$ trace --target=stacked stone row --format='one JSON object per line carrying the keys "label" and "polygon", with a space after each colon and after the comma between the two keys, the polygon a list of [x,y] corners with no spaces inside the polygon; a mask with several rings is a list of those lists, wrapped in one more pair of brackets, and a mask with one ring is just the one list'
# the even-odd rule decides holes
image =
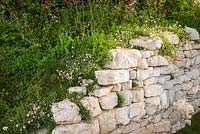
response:
{"label": "stacked stone row", "polygon": [[[177,51],[177,55],[175,60],[171,60],[167,57],[158,55],[158,49],[160,49],[162,45],[162,40],[157,37],[153,38],[143,37],[129,41],[131,45],[144,47],[144,50],[126,49],[120,48],[111,50],[112,61],[106,64],[103,70],[99,70],[95,72],[96,77],[99,85],[95,86],[95,90],[81,100],[83,106],[89,110],[92,120],[89,122],[82,121],[78,106],[67,99],[52,105],[52,111],[57,127],[51,132],[54,134],[106,134],[110,133],[115,134],[146,134],[163,133],[161,134],[173,133],[191,123],[189,119],[194,113],[199,111],[200,101],[200,93],[199,89],[200,81],[200,45],[195,41],[196,39],[189,37],[193,40],[187,40],[180,43],[177,35],[170,32],[165,32],[164,35],[168,40],[174,44],[181,44]],[[69,88],[69,92],[82,92],[86,94],[86,87],[82,86],[83,87],[73,87]],[[118,106],[118,93],[124,100],[121,107]],[[135,87],[135,83],[137,83],[138,87]]]}

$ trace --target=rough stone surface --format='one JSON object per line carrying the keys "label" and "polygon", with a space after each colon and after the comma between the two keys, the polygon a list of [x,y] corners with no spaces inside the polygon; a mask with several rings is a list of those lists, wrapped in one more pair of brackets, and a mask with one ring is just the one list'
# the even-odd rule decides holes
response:
{"label": "rough stone surface", "polygon": [[138,68],[145,69],[149,68],[148,67],[148,64],[146,59],[142,59],[138,61]]}
{"label": "rough stone surface", "polygon": [[158,55],[159,56],[150,57],[148,60],[149,67],[150,66],[162,66],[169,65],[169,63],[167,59],[163,57]]}
{"label": "rough stone surface", "polygon": [[116,94],[117,93],[110,93],[109,95],[101,97],[100,99],[99,97],[100,106],[101,104],[102,109],[112,109],[118,104],[117,99],[118,101],[118,98]]}
{"label": "rough stone surface", "polygon": [[52,134],[99,134],[99,125],[98,120],[95,120],[90,123],[82,123],[70,125],[61,125],[56,127],[52,132]]}
{"label": "rough stone surface", "polygon": [[68,89],[69,93],[76,92],[80,93],[81,92],[85,94],[86,94],[87,90],[86,91],[86,87],[82,87],[78,86],[76,87],[71,87]]}
{"label": "rough stone surface", "polygon": [[112,49],[111,52],[112,60],[109,64],[108,62],[104,67],[106,68],[113,69],[124,69],[133,67],[137,67],[138,61],[142,56],[139,50],[131,49]]}
{"label": "rough stone surface", "polygon": [[145,69],[138,69],[137,72],[137,80],[144,80],[150,77],[153,72],[153,68],[151,66],[150,68],[143,70]]}
{"label": "rough stone surface", "polygon": [[124,90],[128,90],[132,89],[132,80],[127,81],[129,82],[121,83],[121,89]]}
{"label": "rough stone surface", "polygon": [[52,105],[51,112],[53,113],[53,117],[57,125],[58,124],[70,124],[77,123],[81,121],[81,116],[79,114],[79,110],[78,106],[66,99],[57,103],[55,103]]}
{"label": "rough stone surface", "polygon": [[199,40],[200,39],[198,31],[196,29],[188,27],[185,27],[186,34],[187,32],[189,35],[189,39],[194,40]]}
{"label": "rough stone surface", "polygon": [[166,31],[161,34],[163,35],[166,40],[167,38],[167,41],[171,44],[178,44],[179,43],[179,39],[178,35],[171,32]]}
{"label": "rough stone surface", "polygon": [[105,134],[106,134],[112,131],[116,128],[116,122],[114,112],[113,110],[109,111],[106,111],[98,116],[100,131],[100,133]]}
{"label": "rough stone surface", "polygon": [[147,115],[154,115],[152,114],[156,113],[156,111],[160,110],[160,97],[150,97],[152,98],[148,98],[147,97],[146,102],[145,106],[146,105],[145,107]]}
{"label": "rough stone surface", "polygon": [[152,78],[147,78],[149,79],[144,80],[144,85],[146,86],[150,85],[155,84],[158,82],[158,78],[156,77],[150,77]]}
{"label": "rough stone surface", "polygon": [[145,36],[141,37],[137,39],[130,40],[129,43],[131,46],[137,46],[142,47],[148,50],[153,50],[160,49],[162,45],[162,41],[160,37],[151,38],[147,37],[143,37]]}
{"label": "rough stone surface", "polygon": [[140,128],[130,133],[131,134],[151,134],[151,132],[149,132],[145,127],[141,127],[143,128]]}
{"label": "rough stone surface", "polygon": [[130,111],[129,116],[130,118],[134,118],[138,119],[145,115],[145,113],[146,113],[144,108],[145,106],[144,102],[140,102],[138,103],[134,103],[130,105]]}
{"label": "rough stone surface", "polygon": [[169,132],[171,128],[171,126],[170,121],[161,121],[163,122],[159,122],[159,123],[154,125],[155,127],[155,131],[158,132]]}
{"label": "rough stone surface", "polygon": [[84,97],[81,101],[84,107],[86,107],[89,111],[91,116],[94,117],[98,115],[102,112],[97,98],[93,97]]}
{"label": "rough stone surface", "polygon": [[151,97],[161,95],[163,91],[163,89],[161,85],[147,85],[149,86],[145,86],[144,89],[145,93],[145,97]]}
{"label": "rough stone surface", "polygon": [[95,71],[95,75],[97,79],[99,84],[101,85],[105,85],[116,84],[125,82],[129,81],[129,71],[127,70],[103,70],[99,71]]}
{"label": "rough stone surface", "polygon": [[101,97],[107,95],[112,91],[110,90],[114,87],[112,86],[108,86],[106,87],[102,87],[98,88],[93,91],[95,96],[97,97]]}
{"label": "rough stone surface", "polygon": [[115,112],[116,124],[121,124],[126,125],[130,122],[129,115],[129,107],[121,107],[123,108],[119,108],[115,109]]}
{"label": "rough stone surface", "polygon": [[136,71],[135,70],[131,70],[130,73],[130,79],[136,79]]}
{"label": "rough stone surface", "polygon": [[121,91],[121,84],[117,84],[113,85],[112,91],[117,92]]}
{"label": "rough stone surface", "polygon": [[168,97],[169,98],[166,90],[165,92],[164,92],[160,95],[161,105],[161,109],[165,109],[169,107],[169,101]]}
{"label": "rough stone surface", "polygon": [[144,101],[144,90],[142,89],[138,89],[140,90],[133,90],[132,93],[132,101],[135,102],[140,102]]}

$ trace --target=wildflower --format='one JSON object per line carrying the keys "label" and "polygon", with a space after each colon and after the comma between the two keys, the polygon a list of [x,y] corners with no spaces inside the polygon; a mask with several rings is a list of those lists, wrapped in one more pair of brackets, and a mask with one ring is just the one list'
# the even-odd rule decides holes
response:
{"label": "wildflower", "polygon": [[7,131],[8,127],[9,126],[4,126],[2,129],[5,131]]}
{"label": "wildflower", "polygon": [[16,124],[16,128],[18,128],[18,126],[20,125]]}

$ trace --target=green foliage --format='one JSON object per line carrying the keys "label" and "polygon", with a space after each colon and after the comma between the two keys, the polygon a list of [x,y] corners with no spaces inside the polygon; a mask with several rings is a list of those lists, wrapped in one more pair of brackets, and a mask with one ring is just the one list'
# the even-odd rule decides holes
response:
{"label": "green foliage", "polygon": [[79,114],[80,114],[83,120],[87,121],[91,120],[91,117],[88,109],[83,106],[80,100],[84,97],[84,95],[81,91],[80,93],[76,92],[71,92],[73,93],[67,94],[67,98],[71,101],[75,103],[79,108],[80,110],[79,109]]}
{"label": "green foliage", "polygon": [[192,122],[191,126],[187,126],[184,128],[176,132],[176,134],[199,134],[200,128],[199,119],[200,121],[200,113],[197,113],[197,114],[193,116],[191,120]]}
{"label": "green foliage", "polygon": [[116,106],[121,107],[122,107],[123,101],[124,103],[124,98],[121,94],[117,93],[118,101],[118,105]]}
{"label": "green foliage", "polygon": [[161,49],[159,50],[159,54],[163,56],[168,56],[172,58],[175,58],[176,50],[176,46],[173,44],[171,44],[167,41],[168,40],[163,37],[162,39],[163,43]]}
{"label": "green foliage", "polygon": [[132,84],[132,88],[135,88],[139,86],[138,83],[137,83],[133,81]]}

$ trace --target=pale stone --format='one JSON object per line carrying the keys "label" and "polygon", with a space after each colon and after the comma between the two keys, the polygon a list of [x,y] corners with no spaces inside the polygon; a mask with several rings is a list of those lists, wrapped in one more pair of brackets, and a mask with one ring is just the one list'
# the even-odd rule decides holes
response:
{"label": "pale stone", "polygon": [[190,41],[185,41],[187,42],[184,42],[183,46],[183,50],[192,50],[192,45],[188,42]]}
{"label": "pale stone", "polygon": [[141,37],[137,39],[133,39],[129,41],[129,44],[132,46],[137,46],[142,47],[148,50],[153,50],[160,49],[162,45],[162,41],[160,37],[151,38],[149,37],[143,37],[145,36]]}
{"label": "pale stone", "polygon": [[150,124],[146,126],[147,131],[151,134],[154,134],[155,132],[155,128],[153,124],[153,123]]}
{"label": "pale stone", "polygon": [[153,120],[154,118],[153,123],[158,123],[159,121],[160,123],[161,117],[162,119],[161,114],[156,114],[158,115],[154,115]]}
{"label": "pale stone", "polygon": [[106,134],[112,131],[116,128],[116,121],[115,117],[114,112],[113,110],[109,111],[106,111],[101,114],[98,116],[100,131],[101,134]]}
{"label": "pale stone", "polygon": [[191,126],[192,123],[191,120],[185,120],[186,125]]}
{"label": "pale stone", "polygon": [[191,71],[191,75],[192,79],[197,79],[199,77],[200,73],[199,69],[192,69]]}
{"label": "pale stone", "polygon": [[136,71],[135,70],[131,70],[130,73],[130,79],[133,79],[131,80],[136,79]]}
{"label": "pale stone", "polygon": [[80,92],[84,93],[85,96],[87,92],[87,91],[86,87],[82,87],[78,86],[76,87],[71,87],[68,89],[69,93],[77,92],[80,93]]}
{"label": "pale stone", "polygon": [[198,92],[200,87],[198,86],[200,85],[198,85],[194,87],[193,86],[191,90],[187,91],[187,94],[192,95],[197,94],[197,92]]}
{"label": "pale stone", "polygon": [[144,85],[146,86],[150,85],[155,84],[159,81],[158,80],[156,77],[152,77],[150,78],[149,78],[145,80],[144,81]]}
{"label": "pale stone", "polygon": [[185,58],[185,55],[183,51],[181,50],[177,51],[176,52],[176,58],[182,60],[180,59]]}
{"label": "pale stone", "polygon": [[183,99],[184,99],[184,93],[181,91],[177,91],[175,94],[175,100],[177,101]]}
{"label": "pale stone", "polygon": [[124,100],[122,104],[124,106],[131,104],[132,100],[132,92],[129,90],[124,90],[118,93],[124,98]]}
{"label": "pale stone", "polygon": [[85,108],[87,108],[89,110],[91,117],[94,117],[100,114],[101,113],[102,113],[99,103],[97,98],[93,97],[84,97],[81,101],[81,102]]}
{"label": "pale stone", "polygon": [[121,91],[121,84],[117,84],[113,85],[112,91],[117,92]]}
{"label": "pale stone", "polygon": [[106,87],[100,87],[96,89],[93,91],[94,95],[94,96],[99,97],[101,97],[107,95],[112,91],[110,90],[114,87],[112,86],[108,86]]}
{"label": "pale stone", "polygon": [[187,58],[191,58],[197,56],[199,54],[197,50],[191,50],[187,51],[184,51],[185,57]]}
{"label": "pale stone", "polygon": [[168,90],[169,98],[169,102],[171,105],[174,101],[175,93],[176,91],[172,89],[173,90]]}
{"label": "pale stone", "polygon": [[152,67],[157,66],[162,66],[169,65],[169,63],[167,59],[163,57],[158,55],[159,56],[155,56],[151,57],[147,60],[149,65],[150,66],[154,66]]}
{"label": "pale stone", "polygon": [[164,89],[172,89],[174,85],[174,81],[172,80],[168,81],[166,81],[163,86]]}
{"label": "pale stone", "polygon": [[184,82],[182,85],[182,90],[189,90],[193,87],[193,83],[191,82]]}
{"label": "pale stone", "polygon": [[70,125],[62,125],[56,126],[56,127],[52,132],[52,134],[99,134],[99,125],[98,120],[95,120],[90,123],[82,123]]}
{"label": "pale stone", "polygon": [[177,123],[173,125],[172,124],[171,133],[175,133],[179,130],[181,129],[181,125],[179,121],[178,123]]}
{"label": "pale stone", "polygon": [[178,70],[172,74],[174,75],[172,76],[179,76],[184,75],[184,70]]}
{"label": "pale stone", "polygon": [[185,27],[184,31],[185,29],[186,33],[190,34],[189,35],[189,39],[194,40],[199,40],[200,39],[198,31],[196,29],[188,27]]}
{"label": "pale stone", "polygon": [[173,111],[173,107],[169,107],[167,110],[162,113],[162,117],[163,119],[168,118],[169,118],[169,116]]}
{"label": "pale stone", "polygon": [[156,124],[154,124],[155,128],[155,132],[169,132],[171,130],[171,126],[170,121],[164,121],[160,122]]}
{"label": "pale stone", "polygon": [[133,121],[131,121],[128,125],[120,127],[121,133],[118,133],[120,134],[124,133],[122,134],[127,134],[131,132],[140,128],[140,124],[137,123]]}
{"label": "pale stone", "polygon": [[172,124],[177,122],[183,119],[190,119],[194,113],[194,107],[190,104],[188,103],[184,100],[180,100],[179,102],[175,103],[174,107],[173,107],[174,109],[172,110],[175,111],[170,114],[170,120],[172,123]]}
{"label": "pale stone", "polygon": [[160,67],[160,74],[162,75],[171,74],[174,70],[174,66],[172,65],[168,65],[170,66],[166,66]]}
{"label": "pale stone", "polygon": [[125,69],[133,67],[137,67],[138,63],[138,60],[141,59],[142,55],[141,55],[139,50],[131,49],[112,49],[111,51],[112,61],[108,63],[104,66],[105,68],[114,69]]}
{"label": "pale stone", "polygon": [[145,103],[146,107],[145,107],[147,115],[154,115],[152,114],[156,113],[156,111],[160,110],[160,97],[153,97],[151,98],[147,98],[146,101],[146,105]]}
{"label": "pale stone", "polygon": [[111,93],[106,96],[102,96],[104,97],[99,98],[100,106],[101,104],[102,109],[113,109],[118,103],[118,98],[116,94],[117,93]]}
{"label": "pale stone", "polygon": [[163,91],[163,89],[161,85],[148,85],[150,86],[145,86],[144,89],[145,93],[145,97],[149,97],[161,95]]}
{"label": "pale stone", "polygon": [[152,75],[153,71],[153,68],[151,67],[149,68],[144,70],[142,69],[138,69],[137,72],[137,80],[144,80],[148,78]]}
{"label": "pale stone", "polygon": [[132,118],[140,118],[145,115],[146,112],[145,111],[144,106],[145,108],[145,103],[144,102],[140,102],[138,103],[134,103],[130,105],[130,110],[129,117]]}
{"label": "pale stone", "polygon": [[141,51],[142,57],[144,58],[148,58],[154,55],[154,51],[148,51],[144,50],[146,51]]}
{"label": "pale stone", "polygon": [[140,89],[142,90],[133,90],[132,93],[132,101],[135,102],[139,102],[144,101],[144,90]]}
{"label": "pale stone", "polygon": [[161,109],[165,109],[169,107],[169,101],[167,91],[163,92],[160,96],[161,104]]}
{"label": "pale stone", "polygon": [[138,68],[145,69],[149,68],[148,67],[148,64],[146,59],[142,58],[144,59],[139,60],[138,63]]}
{"label": "pale stone", "polygon": [[116,123],[117,124],[127,125],[130,121],[129,116],[129,107],[121,107],[123,108],[119,108],[115,109],[115,113]]}
{"label": "pale stone", "polygon": [[165,76],[160,76],[158,79],[158,83],[163,84],[167,81],[168,81],[172,78],[171,77],[170,75],[163,75]]}
{"label": "pale stone", "polygon": [[200,56],[196,56],[194,59],[194,63],[197,65],[198,64],[200,64]]}
{"label": "pale stone", "polygon": [[145,127],[141,127],[143,128],[140,128],[128,134],[151,134],[151,132],[149,132]]}
{"label": "pale stone", "polygon": [[141,120],[140,125],[142,127],[144,127],[148,125],[149,123],[149,118],[145,118]]}
{"label": "pale stone", "polygon": [[101,85],[105,85],[116,84],[125,82],[129,81],[129,71],[127,70],[103,70],[99,71],[95,71],[95,75],[97,79],[99,84]]}
{"label": "pale stone", "polygon": [[132,89],[132,80],[130,80],[127,82],[121,83],[121,89],[124,90],[128,90]]}
{"label": "pale stone", "polygon": [[160,76],[160,67],[155,67],[154,66],[153,71],[152,77],[155,77]]}
{"label": "pale stone", "polygon": [[70,124],[77,123],[81,121],[81,116],[79,114],[79,107],[73,103],[66,99],[57,103],[54,103],[51,108],[51,112],[53,113],[54,122],[55,120],[56,124]]}
{"label": "pale stone", "polygon": [[172,32],[171,32],[166,31],[162,33],[163,37],[171,44],[175,44],[175,45],[179,43],[179,38],[177,34],[175,34]]}

